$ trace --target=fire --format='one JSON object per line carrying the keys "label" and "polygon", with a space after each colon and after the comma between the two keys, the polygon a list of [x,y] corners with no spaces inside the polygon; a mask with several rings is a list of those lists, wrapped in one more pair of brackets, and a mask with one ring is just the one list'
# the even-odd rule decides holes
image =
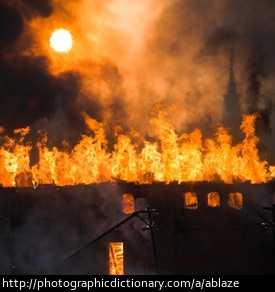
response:
{"label": "fire", "polygon": [[70,51],[73,45],[73,39],[71,34],[69,30],[63,28],[59,28],[59,29],[54,30],[50,38],[50,46],[55,50],[58,52],[66,52]]}
{"label": "fire", "polygon": [[123,246],[123,242],[110,242],[109,245],[109,275],[123,275],[124,273],[124,257]]}
{"label": "fire", "polygon": [[[240,127],[244,134],[243,140],[237,144],[232,144],[232,137],[228,134],[228,130],[222,126],[217,128],[214,139],[204,139],[201,131],[197,129],[190,133],[179,134],[165,115],[163,109],[159,108],[156,117],[151,119],[151,124],[155,132],[155,141],[148,141],[140,137],[139,133],[133,131],[127,135],[123,133],[121,126],[114,129],[116,140],[112,151],[109,150],[104,128],[105,124],[97,121],[84,113],[83,117],[90,134],[83,135],[80,141],[72,149],[68,146],[68,142],[64,141],[64,150],[56,147],[49,148],[47,133],[43,133],[41,140],[34,145],[24,142],[30,128],[15,130],[15,138],[5,136],[3,127],[0,133],[0,182],[4,187],[13,186],[36,186],[40,184],[55,184],[60,186],[69,185],[99,183],[106,181],[123,180],[140,184],[158,182],[168,183],[172,182],[221,181],[228,183],[250,181],[254,183],[266,182],[274,179],[274,166],[270,166],[267,162],[260,159],[257,147],[259,139],[255,134],[255,127],[256,115],[244,115]],[[30,166],[30,155],[33,148],[37,149],[39,158],[36,164]]]}
{"label": "fire", "polygon": [[213,207],[219,207],[220,205],[220,197],[218,192],[211,192],[207,194],[207,205]]}
{"label": "fire", "polygon": [[130,193],[125,193],[124,195],[123,193],[123,198],[122,203],[123,213],[126,214],[130,214],[134,213],[135,209],[134,200],[134,196]]}
{"label": "fire", "polygon": [[243,205],[243,201],[242,194],[238,192],[234,193],[230,193],[229,195],[228,202],[229,206],[230,206],[234,208],[239,210],[241,209]]}

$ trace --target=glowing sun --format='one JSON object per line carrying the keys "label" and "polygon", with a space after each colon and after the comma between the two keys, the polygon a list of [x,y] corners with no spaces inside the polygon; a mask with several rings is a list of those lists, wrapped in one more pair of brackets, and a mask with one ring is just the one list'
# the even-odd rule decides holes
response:
{"label": "glowing sun", "polygon": [[73,45],[73,38],[69,30],[62,28],[60,28],[53,31],[51,36],[50,39],[50,45],[55,51],[60,52],[69,52],[71,49]]}

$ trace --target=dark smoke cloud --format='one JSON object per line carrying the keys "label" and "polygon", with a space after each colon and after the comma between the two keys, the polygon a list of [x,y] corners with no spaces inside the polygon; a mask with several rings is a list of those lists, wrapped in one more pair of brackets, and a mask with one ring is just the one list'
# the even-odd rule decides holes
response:
{"label": "dark smoke cloud", "polygon": [[24,7],[24,11],[27,16],[32,17],[39,15],[39,16],[46,17],[50,16],[53,13],[54,9],[53,5],[51,0],[42,0],[38,1],[34,0],[25,0],[23,1]]}
{"label": "dark smoke cloud", "polygon": [[[209,62],[218,62],[221,55],[229,60],[230,50],[234,49],[236,56],[236,62],[239,87],[245,103],[245,111],[250,113],[259,110],[260,106],[263,102],[262,98],[265,93],[264,82],[275,75],[274,54],[273,54],[275,38],[274,21],[274,1],[242,1],[238,0],[228,1],[197,1],[170,1],[170,5],[163,12],[157,23],[151,48],[156,55],[157,61],[161,59],[165,60],[169,59],[174,63],[173,70],[179,70],[183,65],[180,61],[188,53],[185,49],[187,48],[186,42],[191,43],[195,48],[197,45],[197,51],[192,60],[194,64],[199,61],[203,67],[211,64]],[[217,72],[216,78],[218,78],[219,64],[215,64]]]}
{"label": "dark smoke cloud", "polygon": [[[274,21],[273,23],[275,5],[274,1],[235,1],[227,1],[224,9],[225,15],[224,23],[230,27],[237,37],[234,41],[234,46],[236,53],[240,55],[238,62],[242,63],[244,75],[242,81],[244,89],[243,95],[245,106],[245,111],[248,113],[260,112],[263,120],[270,120],[270,106],[273,102],[274,94],[270,95],[270,93],[266,91],[265,82],[269,82],[270,78],[274,78],[275,72],[273,52],[275,41]],[[269,129],[270,123],[264,123]]]}
{"label": "dark smoke cloud", "polygon": [[[73,146],[80,138],[86,127],[82,115],[84,111],[97,120],[108,119],[109,131],[107,128],[107,135],[112,139],[112,127],[123,122],[127,117],[127,111],[124,104],[124,92],[122,86],[123,79],[116,64],[107,59],[100,63],[91,59],[84,60],[92,73],[97,70],[97,74],[91,74],[85,79],[90,79],[88,87],[92,89],[87,94],[82,83],[84,74],[81,68],[70,68],[58,74],[54,74],[50,69],[49,56],[42,51],[31,53],[36,45],[39,35],[33,33],[28,27],[32,20],[43,19],[51,22],[50,18],[56,13],[60,15],[60,19],[71,19],[73,14],[69,9],[69,4],[77,5],[79,1],[68,1],[66,5],[60,1],[47,1],[19,0],[12,3],[0,2],[0,12],[1,16],[0,27],[2,32],[0,38],[0,62],[1,66],[0,79],[0,125],[5,128],[7,134],[11,135],[14,129],[30,126],[33,131],[30,139],[35,140],[33,133],[41,129],[46,130],[52,145],[60,146],[63,140],[68,140]],[[112,97],[104,104],[104,115],[102,111],[102,98],[96,89],[98,83],[103,83]],[[101,5],[95,3],[95,7],[101,11]]]}
{"label": "dark smoke cloud", "polygon": [[5,44],[11,43],[16,40],[17,37],[22,33],[23,29],[23,21],[20,15],[17,11],[5,6],[1,5],[1,1],[0,4],[0,22],[1,36],[0,34],[1,47]]}
{"label": "dark smoke cloud", "polygon": [[243,114],[258,113],[257,129],[267,145],[275,142],[272,136],[275,123],[273,116],[275,64],[274,52],[275,38],[274,20],[275,14],[275,2],[270,0],[260,1],[250,1],[232,0],[217,1],[213,0],[179,1],[166,1],[166,5],[154,25],[154,30],[150,35],[147,45],[147,59],[151,65],[146,78],[151,74],[160,82],[165,83],[166,96],[161,99],[177,102],[186,112],[187,120],[183,118],[181,122],[182,127],[188,130],[198,127],[203,130],[209,129],[209,124],[221,120],[222,106],[221,108],[222,97],[226,93],[229,76],[230,53],[233,49],[235,55],[234,68],[238,94],[241,100],[241,110]]}
{"label": "dark smoke cloud", "polygon": [[[83,110],[76,102],[79,92],[81,82],[80,75],[73,71],[64,72],[58,76],[54,76],[50,71],[47,56],[43,55],[26,55],[24,51],[28,51],[33,43],[33,36],[27,32],[27,23],[31,18],[38,17],[48,18],[54,10],[51,1],[37,1],[27,0],[25,1],[15,1],[13,5],[9,5],[3,1],[0,2],[0,26],[1,30],[0,43],[0,62],[1,66],[0,79],[0,92],[1,96],[0,103],[0,123],[5,129],[7,134],[11,134],[14,129],[29,126],[37,130],[41,127],[49,131],[49,137],[54,143],[58,144],[64,139],[71,139],[74,143],[78,139],[80,131],[85,127],[81,114]],[[97,101],[90,101],[86,106],[87,111],[91,114],[99,109]]]}
{"label": "dark smoke cloud", "polygon": [[237,55],[236,65],[239,71],[237,80],[241,96],[243,107],[243,112],[249,114],[254,113],[258,113],[259,117],[256,125],[256,129],[264,144],[269,145],[271,152],[274,141],[272,134],[274,130],[273,108],[274,100],[274,85],[275,69],[274,48],[275,42],[274,17],[275,2],[267,0],[263,1],[240,1],[234,0],[225,2],[223,27],[229,27],[231,32],[236,36],[232,38],[232,45]]}
{"label": "dark smoke cloud", "polygon": [[[1,27],[1,41],[0,45],[1,51],[1,108],[1,124],[11,129],[15,127],[23,127],[33,122],[39,117],[52,112],[53,108],[53,100],[52,91],[57,87],[57,83],[54,79],[48,72],[46,58],[42,56],[36,57],[22,56],[22,51],[16,49],[16,42],[23,33],[25,18],[18,9],[18,6],[10,7],[0,1]],[[21,4],[27,4],[28,15],[34,8],[35,14],[39,11],[43,14],[44,10],[36,5],[31,1],[27,1]]]}

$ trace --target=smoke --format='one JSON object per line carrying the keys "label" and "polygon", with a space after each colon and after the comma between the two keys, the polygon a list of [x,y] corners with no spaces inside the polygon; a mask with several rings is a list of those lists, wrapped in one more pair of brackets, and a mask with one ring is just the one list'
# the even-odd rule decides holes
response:
{"label": "smoke", "polygon": [[233,36],[234,44],[234,49],[238,56],[236,64],[237,66],[238,82],[239,90],[241,94],[243,105],[243,111],[248,114],[258,112],[262,120],[262,129],[269,131],[271,130],[271,121],[272,105],[274,101],[274,90],[273,86],[274,80],[274,59],[272,51],[274,46],[274,25],[271,20],[274,16],[273,7],[274,9],[274,1],[263,1],[259,3],[256,1],[228,1],[224,10],[225,12],[224,25],[230,28]]}
{"label": "smoke", "polygon": [[[211,0],[207,1],[201,0],[136,0],[130,1],[120,0],[90,1],[86,0],[70,1],[51,0],[37,1],[18,0],[12,2],[0,1],[1,20],[0,53],[1,74],[0,83],[0,124],[8,131],[29,125],[35,131],[40,128],[45,129],[53,143],[57,144],[64,139],[75,143],[85,128],[81,114],[84,110],[92,117],[100,121],[106,121],[107,132],[111,137],[112,128],[117,125],[121,125],[125,132],[134,129],[145,135],[154,135],[149,122],[152,117],[152,110],[157,103],[176,104],[180,109],[179,114],[170,117],[180,131],[190,131],[197,127],[206,132],[221,121],[223,98],[227,88],[229,69],[229,57],[232,49],[235,56],[235,75],[243,113],[259,113],[258,130],[262,132],[267,144],[273,142],[272,134],[275,121],[272,118],[274,98],[274,9],[274,1]],[[67,54],[59,54],[51,49],[48,42],[51,32],[58,27],[64,27],[70,30],[74,38],[74,48]]]}

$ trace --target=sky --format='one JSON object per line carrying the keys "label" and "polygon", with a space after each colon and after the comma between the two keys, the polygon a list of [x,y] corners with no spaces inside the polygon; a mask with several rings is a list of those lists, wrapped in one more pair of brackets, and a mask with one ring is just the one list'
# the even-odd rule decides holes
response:
{"label": "sky", "polygon": [[[0,121],[1,131],[10,136],[17,129],[29,126],[31,130],[27,138],[31,140],[37,139],[37,132],[41,130],[46,131],[53,145],[59,145],[65,139],[73,145],[86,130],[82,115],[83,111],[93,118],[105,124],[106,130],[111,142],[113,127],[119,125],[126,134],[133,129],[150,138],[154,135],[150,125],[154,107],[160,103],[167,107],[174,104],[180,109],[169,117],[179,132],[190,132],[197,128],[207,132],[221,122],[223,109],[223,97],[227,89],[229,77],[230,53],[234,51],[234,70],[238,94],[240,98],[242,114],[259,113],[261,121],[259,132],[263,146],[271,152],[275,142],[274,129],[275,59],[275,4],[274,0],[81,0],[17,0],[9,1],[0,0]],[[67,53],[58,53],[49,46],[49,39],[53,30],[60,27],[68,29],[73,34],[74,44],[72,50]]]}

